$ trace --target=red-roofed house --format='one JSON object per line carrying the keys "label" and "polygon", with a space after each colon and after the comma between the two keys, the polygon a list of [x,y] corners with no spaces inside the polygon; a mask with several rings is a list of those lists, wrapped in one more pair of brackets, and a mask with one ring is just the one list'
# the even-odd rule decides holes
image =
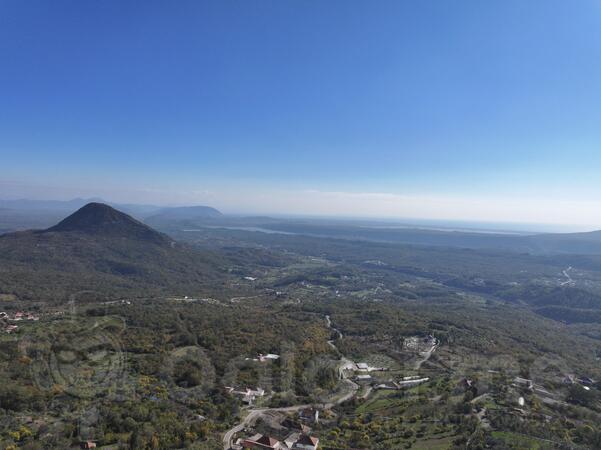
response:
{"label": "red-roofed house", "polygon": [[317,437],[311,436],[304,434],[302,434],[297,441],[293,444],[292,449],[295,450],[317,450],[319,440]]}
{"label": "red-roofed house", "polygon": [[285,450],[286,446],[276,439],[272,437],[264,435],[258,434],[242,441],[242,447],[250,449],[262,449]]}

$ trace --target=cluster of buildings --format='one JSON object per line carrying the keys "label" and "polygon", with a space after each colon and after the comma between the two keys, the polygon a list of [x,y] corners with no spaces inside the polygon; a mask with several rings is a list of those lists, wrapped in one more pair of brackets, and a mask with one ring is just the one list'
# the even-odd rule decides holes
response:
{"label": "cluster of buildings", "polygon": [[345,378],[344,372],[351,372],[355,374],[355,381],[371,381],[372,377],[368,374],[371,372],[380,371],[387,371],[390,369],[383,367],[373,367],[363,362],[356,363],[349,361],[344,365],[339,368],[339,372],[340,378]]}
{"label": "cluster of buildings", "polygon": [[38,321],[39,317],[32,313],[28,312],[16,311],[12,316],[6,312],[0,312],[0,319],[4,325],[3,330],[7,333],[12,333],[18,330],[18,325],[9,322],[18,322],[24,320],[34,321]]}
{"label": "cluster of buildings", "polygon": [[[248,387],[240,388],[225,386],[225,389],[228,394],[239,397],[241,401],[249,405],[253,405],[257,398],[264,397],[266,393],[265,390],[259,387],[253,388]],[[265,354],[259,352],[256,358],[244,358],[248,361],[254,361],[263,363],[266,362],[278,360],[280,356],[276,354],[269,353]]]}
{"label": "cluster of buildings", "polygon": [[281,438],[259,433],[247,438],[239,439],[233,448],[236,449],[262,449],[285,450],[317,450],[319,443],[319,438],[311,434],[310,424],[315,424],[319,422],[319,409],[308,407],[298,411],[298,416],[296,419],[292,417],[286,417],[280,424],[278,428],[287,432],[284,435],[281,431],[276,433]]}
{"label": "cluster of buildings", "polygon": [[[563,384],[568,385],[579,384],[583,386],[586,390],[590,390],[590,386],[595,385],[595,380],[585,376],[579,377],[569,374],[562,379]],[[513,385],[523,387],[536,391],[541,391],[542,389],[538,386],[531,380],[520,377],[515,377],[513,380]]]}
{"label": "cluster of buildings", "polygon": [[293,432],[286,438],[282,441],[266,435],[258,434],[247,439],[241,440],[241,447],[244,449],[262,449],[285,450],[317,450],[319,442],[319,438],[305,434]]}
{"label": "cluster of buildings", "polygon": [[354,374],[353,378],[355,382],[362,383],[370,383],[373,381],[373,377],[368,373],[378,371],[382,372],[390,369],[383,367],[374,367],[364,362],[360,362],[356,363],[349,360],[345,365],[339,367],[339,374],[340,378],[346,378],[346,373],[350,372]]}
{"label": "cluster of buildings", "polygon": [[[540,385],[528,379],[517,376],[518,377],[513,378],[512,386],[529,390],[538,395],[539,398],[543,403],[553,405],[566,405],[567,403],[561,399],[557,392],[550,392]],[[566,375],[563,379],[560,378],[564,385],[579,385],[586,391],[590,391],[595,382],[594,380],[586,376],[576,377],[573,375]],[[525,402],[524,402],[521,396],[518,400],[519,407],[523,407]],[[523,410],[519,410],[523,414]]]}

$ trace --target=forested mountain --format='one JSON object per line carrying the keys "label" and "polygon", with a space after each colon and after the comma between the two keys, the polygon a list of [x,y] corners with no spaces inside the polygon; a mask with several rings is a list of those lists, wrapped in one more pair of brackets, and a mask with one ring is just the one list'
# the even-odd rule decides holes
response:
{"label": "forested mountain", "polygon": [[137,290],[148,293],[176,286],[181,290],[201,285],[220,269],[220,259],[213,254],[192,249],[185,245],[176,243],[165,235],[105,204],[90,203],[52,227],[45,230],[36,230],[11,233],[0,236],[0,290],[17,294],[24,297],[34,297],[43,292],[44,296],[59,297],[67,293],[84,289],[101,289],[107,294],[118,291],[133,293]]}
{"label": "forested mountain", "polygon": [[121,238],[129,240],[137,240],[162,245],[168,245],[171,241],[167,236],[158,232],[138,221],[130,216],[102,203],[89,203],[54,226],[42,231],[41,234],[56,233],[72,233],[91,236],[102,237],[110,237]]}

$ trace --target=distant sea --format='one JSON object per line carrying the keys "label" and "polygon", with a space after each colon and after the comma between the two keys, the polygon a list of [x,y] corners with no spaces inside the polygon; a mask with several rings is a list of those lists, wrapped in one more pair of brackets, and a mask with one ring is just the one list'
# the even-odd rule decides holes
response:
{"label": "distant sea", "polygon": [[[260,227],[230,226],[211,226],[207,225],[203,227],[204,228],[233,230],[255,232],[261,232],[269,234],[277,234],[294,235],[298,233],[275,230]],[[196,232],[203,231],[202,227],[201,229],[184,229],[183,232]]]}

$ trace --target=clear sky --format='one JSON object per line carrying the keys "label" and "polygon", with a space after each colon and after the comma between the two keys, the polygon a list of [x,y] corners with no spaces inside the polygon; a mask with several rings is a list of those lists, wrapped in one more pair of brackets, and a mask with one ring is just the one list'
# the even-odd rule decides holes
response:
{"label": "clear sky", "polygon": [[286,213],[578,224],[601,228],[601,0],[404,1],[304,1],[260,0],[172,1],[0,0],[0,197],[61,198],[96,195],[110,200],[172,204],[210,204],[227,212]]}

